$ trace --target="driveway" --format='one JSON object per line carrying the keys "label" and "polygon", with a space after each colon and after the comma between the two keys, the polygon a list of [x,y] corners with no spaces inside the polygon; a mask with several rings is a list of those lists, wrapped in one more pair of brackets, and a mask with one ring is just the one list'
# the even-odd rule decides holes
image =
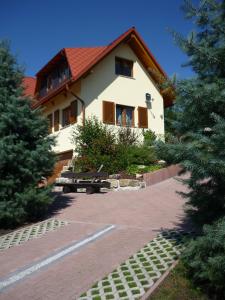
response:
{"label": "driveway", "polygon": [[[39,238],[30,240],[19,246],[16,246],[0,252],[0,274],[1,280],[10,283],[1,291],[0,300],[7,300],[19,299],[23,300],[52,299],[75,299],[89,288],[97,281],[101,279],[157,235],[159,230],[185,226],[183,208],[184,201],[176,192],[186,189],[175,179],[169,179],[140,191],[124,191],[87,195],[82,193],[62,195],[58,194],[57,202],[52,209],[54,218],[70,222],[69,224],[54,231],[47,233]],[[25,276],[21,276],[24,272]]]}

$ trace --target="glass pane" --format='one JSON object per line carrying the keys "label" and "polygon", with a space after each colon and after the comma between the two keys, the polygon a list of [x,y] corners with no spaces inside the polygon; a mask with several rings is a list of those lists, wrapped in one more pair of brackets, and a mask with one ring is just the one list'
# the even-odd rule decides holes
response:
{"label": "glass pane", "polygon": [[132,75],[132,70],[131,63],[124,61],[123,68],[123,75],[131,77]]}
{"label": "glass pane", "polygon": [[132,122],[133,108],[129,107],[126,107],[126,126],[132,126]]}
{"label": "glass pane", "polygon": [[116,117],[117,125],[120,125],[121,127],[122,123],[122,107],[118,106],[116,108]]}

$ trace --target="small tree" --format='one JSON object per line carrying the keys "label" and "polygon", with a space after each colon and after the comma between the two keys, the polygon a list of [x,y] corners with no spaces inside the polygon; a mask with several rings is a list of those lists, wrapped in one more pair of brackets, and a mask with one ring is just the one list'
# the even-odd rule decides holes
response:
{"label": "small tree", "polygon": [[0,139],[0,226],[4,227],[17,225],[31,218],[40,216],[46,209],[51,200],[48,194],[48,189],[44,188],[38,188],[38,184],[43,176],[50,175],[54,165],[54,157],[51,148],[54,143],[53,139],[48,136],[48,123],[39,110],[31,110],[31,100],[23,95],[22,80],[23,74],[16,62],[15,58],[11,55],[8,43],[4,42],[0,42]]}
{"label": "small tree", "polygon": [[205,0],[199,2],[199,7],[195,7],[188,1],[186,1],[184,7],[187,17],[193,19],[198,29],[197,33],[192,32],[187,40],[174,32],[174,37],[184,52],[188,55],[189,59],[188,63],[196,73],[196,77],[192,79],[182,80],[176,83],[176,105],[179,112],[173,125],[175,131],[179,138],[175,143],[164,144],[160,142],[159,147],[162,158],[172,163],[179,163],[183,166],[184,170],[190,172],[190,177],[183,182],[189,186],[189,192],[183,194],[187,199],[188,211],[196,222],[201,225],[205,223],[211,223],[225,214],[225,104],[225,5],[225,1],[209,0]]}

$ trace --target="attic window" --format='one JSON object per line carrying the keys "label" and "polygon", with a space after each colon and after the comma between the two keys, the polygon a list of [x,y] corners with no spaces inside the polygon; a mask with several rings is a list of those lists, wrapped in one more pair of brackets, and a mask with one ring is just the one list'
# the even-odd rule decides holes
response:
{"label": "attic window", "polygon": [[55,89],[59,87],[61,85],[67,80],[71,77],[71,75],[69,67],[67,61],[64,60],[66,59],[61,59],[53,68],[52,66],[51,70],[40,79],[40,84],[39,97],[43,97],[47,95],[50,91]]}
{"label": "attic window", "polygon": [[133,77],[133,61],[117,57],[115,59],[115,71],[116,75],[121,75],[129,77]]}

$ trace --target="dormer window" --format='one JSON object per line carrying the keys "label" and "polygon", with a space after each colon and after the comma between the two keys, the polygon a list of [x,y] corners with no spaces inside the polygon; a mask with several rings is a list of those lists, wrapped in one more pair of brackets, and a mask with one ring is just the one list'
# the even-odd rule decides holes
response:
{"label": "dormer window", "polygon": [[129,77],[133,77],[133,61],[117,57],[115,59],[115,71],[116,75],[121,75]]}
{"label": "dormer window", "polygon": [[71,77],[71,75],[69,67],[67,62],[64,58],[59,61],[49,70],[48,74],[46,74],[40,77],[40,82],[39,97],[41,98],[45,96],[51,91],[58,88],[61,85],[67,80]]}
{"label": "dormer window", "polygon": [[51,90],[53,88],[52,81],[52,76],[51,75],[47,77],[47,91]]}

